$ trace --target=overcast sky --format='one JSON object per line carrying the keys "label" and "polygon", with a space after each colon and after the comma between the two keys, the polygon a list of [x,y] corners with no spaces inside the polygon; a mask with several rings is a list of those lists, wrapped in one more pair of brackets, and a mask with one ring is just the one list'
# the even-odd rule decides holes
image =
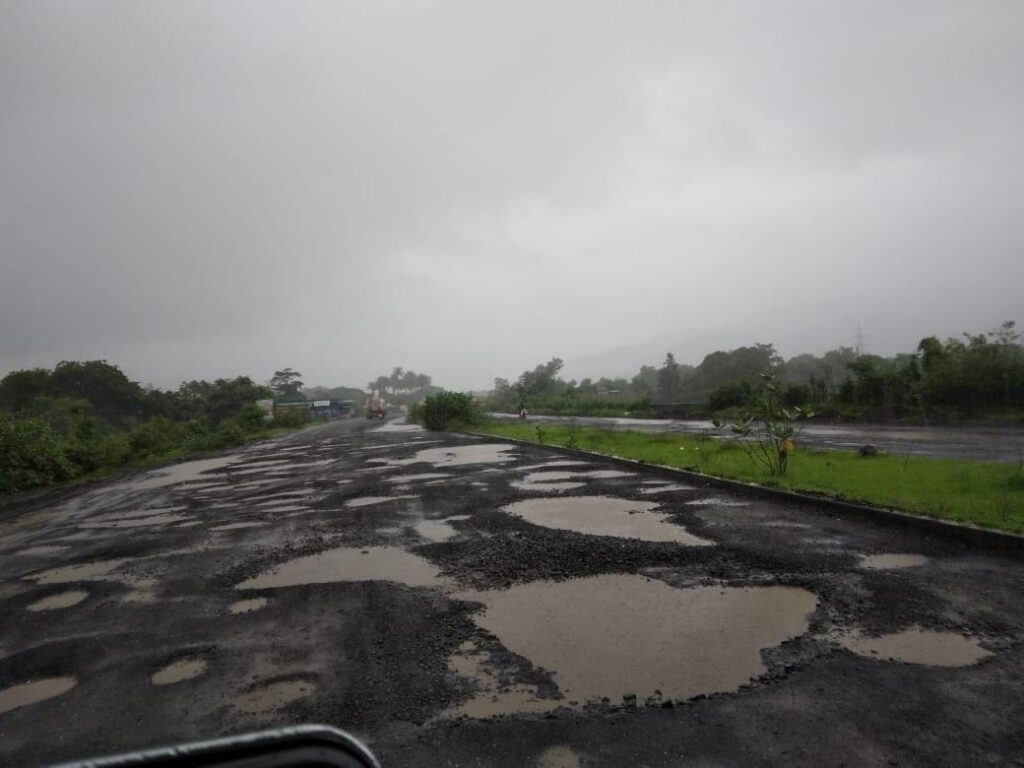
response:
{"label": "overcast sky", "polygon": [[629,355],[599,355],[606,350],[647,344],[656,363],[669,347],[686,363],[720,346],[772,341],[785,356],[853,344],[859,323],[869,352],[911,349],[923,335],[987,330],[1010,318],[1024,321],[1024,13],[1023,2],[592,2],[183,2],[0,0],[0,372],[70,359],[106,358],[137,380],[170,387],[185,379],[248,374],[261,381],[284,365],[303,371],[307,383],[359,385],[399,364],[455,388],[481,388],[558,354],[576,376],[624,373]]}

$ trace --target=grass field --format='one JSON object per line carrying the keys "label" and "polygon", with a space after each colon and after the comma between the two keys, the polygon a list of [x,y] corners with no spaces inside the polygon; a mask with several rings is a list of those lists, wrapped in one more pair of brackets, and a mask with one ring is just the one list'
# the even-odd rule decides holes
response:
{"label": "grass field", "polygon": [[[739,443],[668,433],[656,434],[577,427],[573,430],[564,425],[542,425],[540,436],[545,444],[565,446],[572,436],[579,449],[780,488],[813,493],[845,500],[865,502],[885,507],[1024,534],[1024,470],[1018,462],[1002,463],[889,455],[862,457],[853,452],[829,451],[801,451],[798,444],[785,476],[771,476],[763,467],[754,464]],[[538,442],[537,427],[529,424],[490,423],[478,430],[496,436],[511,437]]]}

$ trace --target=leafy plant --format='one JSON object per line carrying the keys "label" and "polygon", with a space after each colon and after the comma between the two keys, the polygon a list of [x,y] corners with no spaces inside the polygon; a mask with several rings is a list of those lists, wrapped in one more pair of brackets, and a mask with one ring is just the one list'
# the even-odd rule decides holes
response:
{"label": "leafy plant", "polygon": [[468,393],[442,391],[425,399],[413,412],[413,417],[431,431],[448,431],[475,425],[484,422],[484,413],[478,402]]}
{"label": "leafy plant", "polygon": [[[739,420],[729,426],[754,463],[764,466],[772,475],[784,475],[787,471],[790,455],[795,449],[798,431],[794,425],[798,420],[814,415],[805,407],[784,405],[782,388],[775,372],[759,374],[760,385],[756,390],[747,408]],[[716,420],[715,425],[721,427],[721,423]]]}

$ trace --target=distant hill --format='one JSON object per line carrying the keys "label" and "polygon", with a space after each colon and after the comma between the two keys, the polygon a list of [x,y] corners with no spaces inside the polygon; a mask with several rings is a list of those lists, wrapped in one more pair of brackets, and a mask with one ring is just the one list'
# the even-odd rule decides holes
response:
{"label": "distant hill", "polygon": [[729,349],[751,343],[749,335],[737,330],[736,332],[698,333],[675,332],[662,334],[633,344],[620,346],[603,352],[565,359],[563,374],[566,378],[632,378],[643,365],[661,366],[667,352],[672,352],[679,363],[696,366],[709,354],[720,349]]}

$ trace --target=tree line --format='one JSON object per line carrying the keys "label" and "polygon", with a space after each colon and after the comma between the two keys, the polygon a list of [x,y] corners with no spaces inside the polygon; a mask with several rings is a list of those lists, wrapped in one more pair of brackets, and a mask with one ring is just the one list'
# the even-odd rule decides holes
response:
{"label": "tree line", "polygon": [[843,418],[897,418],[920,417],[957,418],[986,416],[1019,418],[1024,410],[1024,348],[1013,320],[992,331],[941,340],[933,336],[922,339],[914,351],[889,357],[859,353],[851,347],[839,347],[821,355],[801,354],[784,361],[772,344],[763,343],[710,353],[696,366],[679,363],[669,352],[660,366],[644,365],[633,377],[567,380],[560,377],[563,361],[556,357],[520,374],[514,381],[496,378],[494,388],[485,406],[492,410],[513,411],[523,404],[530,410],[572,414],[653,413],[700,414],[725,412],[748,405],[755,392],[758,375],[773,372],[780,383],[781,398],[788,405],[811,405],[819,415]]}
{"label": "tree line", "polygon": [[118,367],[101,360],[61,362],[51,370],[40,368],[10,372],[0,382],[0,492],[10,492],[160,458],[239,445],[275,427],[295,426],[305,418],[303,414],[280,414],[269,423],[254,401],[273,397],[275,391],[246,377],[185,381],[175,391],[146,387],[129,379]]}

